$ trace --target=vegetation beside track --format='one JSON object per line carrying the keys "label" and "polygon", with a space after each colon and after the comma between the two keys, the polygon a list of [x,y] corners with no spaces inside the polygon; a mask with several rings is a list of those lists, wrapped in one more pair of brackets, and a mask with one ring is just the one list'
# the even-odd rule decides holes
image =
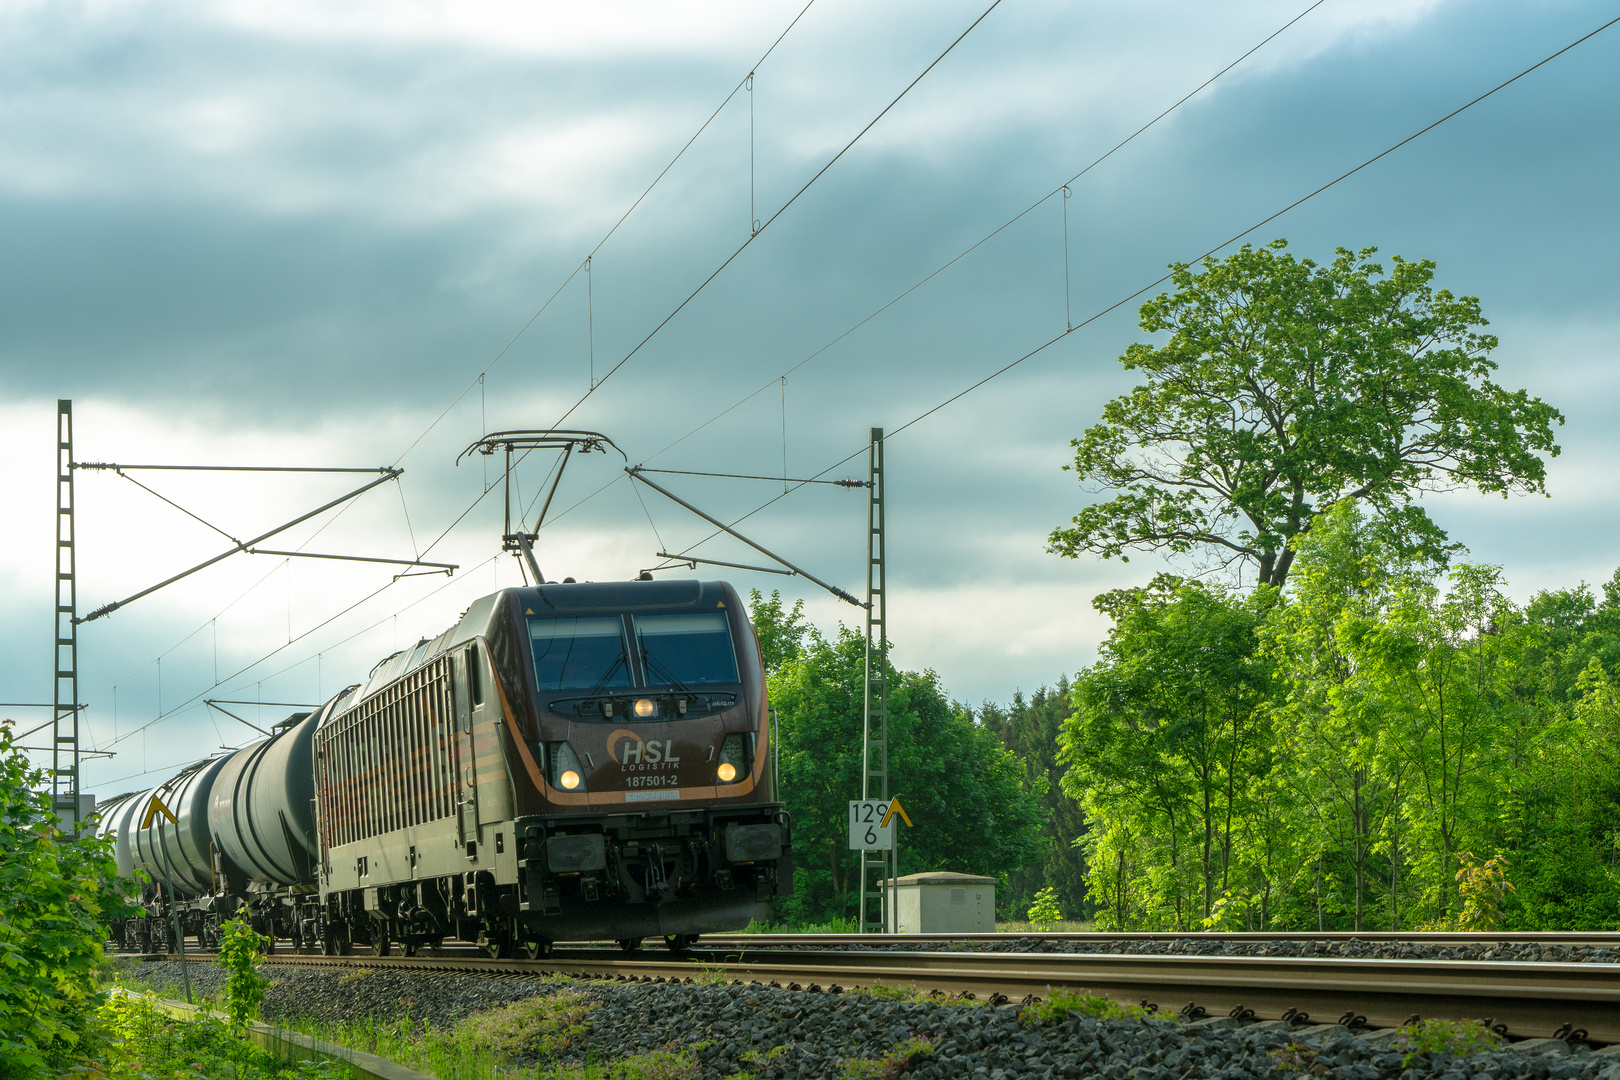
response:
{"label": "vegetation beside track", "polygon": [[[999,876],[998,917],[1044,923],[1094,918],[1098,930],[1216,930],[1607,929],[1620,925],[1620,572],[1597,590],[1583,583],[1514,601],[1503,567],[1465,562],[1467,550],[1430,517],[1426,494],[1453,489],[1545,495],[1559,412],[1530,393],[1498,384],[1481,301],[1436,287],[1434,263],[1342,249],[1322,263],[1294,257],[1280,240],[1173,272],[1174,290],[1141,304],[1140,328],[1153,336],[1120,358],[1139,383],[1074,440],[1073,472],[1102,494],[1049,536],[1052,554],[1113,557],[1147,550],[1185,566],[1094,599],[1113,627],[1094,665],[1004,706],[951,704],[934,674],[890,674],[899,709],[890,730],[890,781],[920,825],[902,832],[901,871],[962,869]],[[804,625],[801,610],[755,596],[754,607],[784,737],[784,778],[802,887],[779,916],[800,923],[853,915],[855,860],[838,835],[855,777],[806,766],[796,748],[857,745],[862,714],[853,634],[819,635]],[[979,749],[988,734],[1008,753],[1023,800],[1007,791],[1008,757]]]}
{"label": "vegetation beside track", "polygon": [[32,768],[24,754],[16,750],[10,725],[0,725],[0,916],[0,1077],[53,1076],[92,1049],[99,1035],[92,1020],[101,999],[96,979],[108,922],[132,910],[128,901],[129,884],[119,881],[110,843],[88,835],[64,836],[51,812],[49,786],[43,771]]}
{"label": "vegetation beside track", "polygon": [[347,1067],[335,1061],[298,1061],[255,1047],[231,1029],[229,1024],[210,1017],[183,1020],[170,1017],[156,1009],[149,999],[132,995],[117,995],[104,1002],[94,1013],[95,1038],[83,1046],[90,1052],[61,1074],[80,1080],[120,1080],[143,1077],[186,1077],[198,1080],[338,1080],[351,1074]]}

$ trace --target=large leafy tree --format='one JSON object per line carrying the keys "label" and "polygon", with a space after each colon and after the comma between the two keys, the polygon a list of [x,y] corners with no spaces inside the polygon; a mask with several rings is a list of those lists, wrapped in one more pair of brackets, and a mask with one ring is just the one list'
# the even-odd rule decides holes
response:
{"label": "large leafy tree", "polygon": [[1256,630],[1263,604],[1168,575],[1159,575],[1145,588],[1117,590],[1098,597],[1093,604],[1115,622],[1097,664],[1079,674],[1073,688],[1073,715],[1062,724],[1060,761],[1070,766],[1062,782],[1071,795],[1082,800],[1092,828],[1086,839],[1091,855],[1093,898],[1109,908],[1105,922],[1118,929],[1129,925],[1128,864],[1137,866],[1139,923],[1184,929],[1218,917],[1216,906],[1248,892],[1243,872],[1244,822],[1252,817],[1273,765],[1264,695],[1270,678],[1256,654]]}
{"label": "large leafy tree", "polygon": [[1293,257],[1278,239],[1260,248],[1245,247],[1223,261],[1173,267],[1175,291],[1150,300],[1139,309],[1142,330],[1169,335],[1161,344],[1132,344],[1120,362],[1145,376],[1144,384],[1105,405],[1101,421],[1074,441],[1074,470],[1084,482],[1116,493],[1111,500],[1091,505],[1050,535],[1050,551],[1072,558],[1084,552],[1115,558],[1132,549],[1205,553],[1223,563],[1252,562],[1260,583],[1282,587],[1295,554],[1291,545],[1332,503],[1353,499],[1395,529],[1413,555],[1442,559],[1448,550],[1445,534],[1413,501],[1421,492],[1471,486],[1492,493],[1544,492],[1545,455],[1558,454],[1552,428],[1564,419],[1552,405],[1492,382],[1494,337],[1486,333],[1478,299],[1432,288],[1435,263],[1393,257],[1388,268],[1371,260],[1376,249],[1339,250],[1329,266]]}
{"label": "large leafy tree", "polygon": [[[843,626],[835,637],[826,637],[804,622],[799,606],[784,610],[777,594],[767,600],[754,592],[750,611],[765,651],[771,704],[778,710],[781,738],[781,796],[794,816],[795,892],[779,906],[778,914],[798,924],[858,916],[859,858],[847,845],[847,804],[860,794],[864,638]],[[1025,790],[1022,764],[963,708],[949,701],[933,672],[903,672],[889,669],[889,765],[891,794],[899,795],[914,824],[900,836],[900,873],[946,870],[1000,877],[1042,858],[1043,790]]]}

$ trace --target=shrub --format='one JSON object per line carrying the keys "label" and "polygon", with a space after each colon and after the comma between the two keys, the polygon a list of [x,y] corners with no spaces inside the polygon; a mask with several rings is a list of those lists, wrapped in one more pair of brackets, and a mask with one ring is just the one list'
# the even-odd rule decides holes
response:
{"label": "shrub", "polygon": [[1455,1056],[1463,1056],[1493,1050],[1502,1044],[1501,1037],[1477,1021],[1456,1021],[1434,1018],[1403,1026],[1392,1043],[1393,1051],[1404,1053],[1403,1065],[1408,1066],[1417,1058],[1428,1053],[1447,1052]]}
{"label": "shrub", "polygon": [[1055,887],[1047,887],[1037,892],[1034,902],[1027,912],[1028,921],[1039,930],[1049,930],[1063,918]]}
{"label": "shrub", "polygon": [[219,961],[229,972],[226,988],[226,1010],[232,1029],[240,1033],[248,1023],[257,1018],[270,981],[260,972],[259,957],[267,939],[253,930],[244,919],[232,919],[222,924],[219,948]]}
{"label": "shrub", "polygon": [[23,754],[15,750],[10,725],[0,725],[0,874],[0,1016],[0,1077],[50,1074],[85,1049],[93,1014],[103,999],[95,981],[110,921],[138,913],[127,898],[135,886],[119,880],[110,840],[96,839],[89,830],[74,837],[58,830],[44,770],[33,768]]}

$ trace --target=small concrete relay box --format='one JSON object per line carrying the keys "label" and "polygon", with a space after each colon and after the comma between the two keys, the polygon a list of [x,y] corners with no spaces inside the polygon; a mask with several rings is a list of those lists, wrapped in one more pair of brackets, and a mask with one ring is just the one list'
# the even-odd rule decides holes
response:
{"label": "small concrete relay box", "polygon": [[[903,876],[892,882],[895,888],[896,932],[929,934],[995,932],[995,878],[950,872],[931,872]],[[886,879],[883,884],[886,889],[892,881]]]}

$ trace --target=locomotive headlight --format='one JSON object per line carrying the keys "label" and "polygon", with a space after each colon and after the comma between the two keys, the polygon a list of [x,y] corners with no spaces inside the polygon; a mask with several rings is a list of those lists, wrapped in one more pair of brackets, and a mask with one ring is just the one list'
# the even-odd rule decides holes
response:
{"label": "locomotive headlight", "polygon": [[578,756],[568,742],[555,742],[547,744],[548,777],[552,786],[567,791],[576,792],[585,790],[584,773]]}
{"label": "locomotive headlight", "polygon": [[652,699],[644,698],[636,701],[634,705],[634,713],[639,718],[647,718],[655,716],[658,710],[656,702]]}
{"label": "locomotive headlight", "polygon": [[717,780],[722,783],[733,783],[751,769],[754,746],[754,733],[734,733],[726,736],[721,746],[719,763],[716,770]]}

